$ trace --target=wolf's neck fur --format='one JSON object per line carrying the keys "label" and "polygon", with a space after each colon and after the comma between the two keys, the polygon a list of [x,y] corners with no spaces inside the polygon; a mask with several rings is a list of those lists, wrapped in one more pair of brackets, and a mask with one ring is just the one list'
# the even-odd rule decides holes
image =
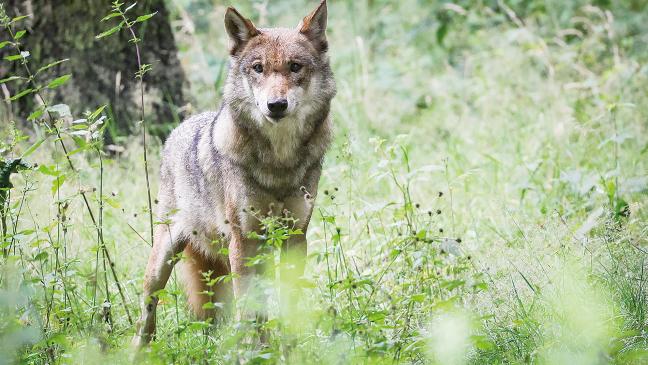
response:
{"label": "wolf's neck fur", "polygon": [[270,150],[264,152],[271,154],[275,160],[281,164],[289,164],[295,160],[297,151],[304,139],[305,129],[310,129],[306,132],[311,132],[312,128],[307,128],[302,121],[295,117],[290,117],[273,124],[269,122],[265,122],[258,127],[258,132],[269,141]]}
{"label": "wolf's neck fur", "polygon": [[214,133],[214,144],[220,153],[242,166],[250,168],[249,174],[262,185],[269,187],[288,184],[292,185],[288,180],[295,183],[303,178],[305,173],[316,163],[321,164],[322,159],[330,143],[331,136],[328,105],[320,111],[279,121],[274,125],[267,121],[260,123],[241,113],[236,113],[226,104],[220,112]]}

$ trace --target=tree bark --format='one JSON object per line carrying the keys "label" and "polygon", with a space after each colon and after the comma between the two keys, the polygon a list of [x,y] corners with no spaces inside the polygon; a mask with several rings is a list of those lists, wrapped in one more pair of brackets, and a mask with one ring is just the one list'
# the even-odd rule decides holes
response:
{"label": "tree bark", "polygon": [[[108,37],[97,40],[95,36],[119,23],[119,18],[113,18],[102,22],[101,19],[111,11],[111,0],[9,0],[4,1],[8,16],[31,15],[16,24],[16,29],[26,29],[27,33],[20,41],[23,49],[31,53],[29,63],[32,72],[40,67],[61,59],[69,60],[37,76],[37,82],[42,85],[58,75],[71,74],[71,78],[65,85],[53,90],[46,90],[45,94],[50,104],[68,104],[75,118],[81,117],[84,111],[90,111],[106,103],[113,122],[107,134],[108,140],[134,132],[140,119],[139,109],[140,103],[139,82],[135,77],[138,67],[134,43],[130,42],[131,34],[125,29]],[[146,117],[151,132],[158,135],[165,135],[176,122],[182,119],[181,107],[185,104],[184,92],[187,82],[179,60],[167,9],[163,0],[140,0],[127,14],[132,21],[139,15],[157,12],[151,19],[134,26],[137,36],[141,39],[142,63],[151,65],[153,69],[144,76]],[[37,107],[37,101],[32,95],[15,101],[11,107],[14,121],[23,121]],[[3,60],[0,69],[0,78],[26,74],[19,63]],[[26,85],[14,82],[5,84],[13,96]],[[2,57],[15,52],[6,47],[0,51]],[[0,40],[9,39],[7,33]],[[132,2],[127,2],[122,8],[129,6]]]}

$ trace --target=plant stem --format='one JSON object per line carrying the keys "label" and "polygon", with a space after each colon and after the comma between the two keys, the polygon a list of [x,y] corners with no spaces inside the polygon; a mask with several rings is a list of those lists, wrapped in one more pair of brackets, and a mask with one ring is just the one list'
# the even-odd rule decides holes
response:
{"label": "plant stem", "polygon": [[[105,255],[109,263],[112,273],[114,279],[120,295],[122,299],[129,323],[132,325],[133,322],[129,312],[127,302],[117,275],[114,264],[107,249],[103,240],[103,236],[99,234],[101,248]],[[54,121],[53,115],[51,113],[48,109],[48,104],[42,96],[31,72],[25,60],[23,60],[22,64],[29,77],[29,81],[35,89],[35,93],[43,105],[45,112],[48,114],[50,121]],[[59,129],[54,123],[52,127],[63,150],[68,165],[73,173],[78,173],[72,161]],[[80,194],[83,200],[93,225],[97,231],[100,231],[91,207],[84,191],[79,191]],[[11,39],[14,39],[14,33],[10,26],[6,26],[6,30],[10,33]],[[18,44],[14,42],[13,45],[14,49],[20,54],[21,50]]]}
{"label": "plant stem", "polygon": [[117,8],[131,35],[131,40],[134,44],[136,53],[138,68],[138,73],[140,93],[140,118],[142,125],[142,132],[143,154],[144,168],[146,184],[148,209],[150,232],[150,241],[153,245],[154,229],[152,207],[152,198],[151,193],[149,172],[148,168],[147,145],[147,132],[145,116],[144,95],[144,88],[143,83],[144,71],[142,66],[140,49],[138,45],[139,41],[133,28],[131,23],[121,9]]}

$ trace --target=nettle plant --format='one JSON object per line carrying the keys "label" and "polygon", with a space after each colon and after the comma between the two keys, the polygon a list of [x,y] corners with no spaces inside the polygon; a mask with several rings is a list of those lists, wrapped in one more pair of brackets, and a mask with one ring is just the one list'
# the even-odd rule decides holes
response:
{"label": "nettle plant", "polygon": [[[325,231],[325,251],[317,255],[317,260],[324,263],[327,276],[325,286],[320,288],[330,307],[327,313],[333,314],[330,323],[332,333],[346,333],[362,345],[355,348],[364,356],[391,357],[395,360],[410,358],[423,359],[426,336],[420,331],[427,327],[434,314],[461,305],[462,294],[483,290],[487,287],[480,276],[472,271],[471,257],[462,253],[460,238],[446,236],[440,209],[433,207],[445,198],[443,192],[436,193],[436,197],[424,204],[415,203],[412,192],[420,175],[429,174],[428,167],[414,169],[411,165],[407,148],[399,141],[389,144],[384,140],[375,140],[375,152],[382,159],[373,173],[373,180],[384,180],[397,199],[384,205],[341,215],[335,211],[342,207],[336,203],[320,209]],[[366,252],[362,256],[349,255],[350,249],[360,247]],[[360,229],[340,229],[346,220]],[[326,197],[334,202],[337,188]]]}
{"label": "nettle plant", "polygon": [[[28,33],[19,25],[27,16],[9,17],[0,3],[0,26],[6,39],[0,42],[0,49],[9,49],[12,54],[4,57],[4,61],[14,63],[18,72],[0,80],[0,84],[7,84],[14,92],[3,101],[13,103],[22,98],[33,97],[36,106],[25,119],[33,124],[37,141],[27,148],[23,148],[29,138],[11,123],[0,127],[3,135],[9,137],[0,141],[0,245],[5,270],[0,273],[0,284],[6,288],[12,288],[8,293],[21,293],[20,305],[7,307],[10,313],[17,309],[12,318],[30,318],[29,323],[40,328],[15,344],[35,343],[29,358],[53,361],[63,348],[63,333],[72,328],[101,337],[97,332],[113,333],[115,326],[112,301],[118,297],[129,325],[133,323],[129,306],[116,264],[104,238],[104,211],[106,204],[115,205],[114,197],[104,194],[104,157],[103,132],[111,121],[105,114],[106,104],[82,113],[83,117],[76,120],[67,104],[53,104],[48,97],[51,91],[69,82],[73,74],[45,76],[68,59],[60,59],[41,67],[35,66],[29,50],[23,48],[21,41]],[[51,180],[51,192],[57,218],[45,226],[39,225],[29,210],[27,199],[41,181]],[[133,6],[122,10],[122,3],[114,2],[110,13],[103,21],[120,16],[120,24],[97,36],[100,39],[126,28],[132,36],[131,41],[137,49],[139,69],[134,72],[140,83],[151,66],[141,63],[134,25],[144,22],[155,14],[149,14],[130,20],[126,14]],[[85,234],[96,239],[92,251],[96,253],[94,268],[89,268],[68,252],[72,230],[79,230],[75,234]],[[99,182],[97,187],[84,187],[75,155],[83,156],[99,173]],[[79,200],[94,233],[87,234],[83,225],[73,225],[69,218],[71,206]],[[52,158],[36,162],[31,160],[32,156],[47,141],[51,141]],[[144,147],[144,168],[146,172],[150,223],[153,227],[146,151]],[[142,143],[146,146],[143,95],[144,90],[141,86]],[[11,174],[21,173],[22,191],[17,191],[11,182]],[[66,196],[61,188],[73,181],[79,186]],[[25,228],[24,222],[31,219],[32,227]],[[104,326],[95,326],[99,320]],[[10,336],[11,332],[2,335]]]}
{"label": "nettle plant", "polygon": [[[418,175],[429,173],[428,168],[412,169],[407,150],[401,143],[388,144],[382,140],[376,142],[376,151],[383,159],[375,171],[375,179],[383,179],[388,188],[381,190],[394,192],[395,200],[375,208],[357,209],[360,202],[353,198],[341,199],[346,189],[340,186],[323,190],[323,198],[311,223],[320,226],[322,250],[311,253],[316,274],[312,281],[302,279],[280,284],[299,288],[303,292],[299,303],[287,311],[263,325],[273,332],[271,346],[260,353],[252,352],[250,356],[262,356],[277,360],[330,362],[368,359],[411,360],[426,361],[427,329],[434,316],[463,305],[461,298],[469,292],[474,293],[488,288],[481,276],[472,269],[471,257],[463,253],[460,238],[450,238],[444,234],[441,209],[426,209],[413,201],[412,190]],[[293,228],[294,222],[281,218],[266,218],[262,220],[265,233],[255,236],[265,242],[265,247],[258,257],[251,259],[250,264],[271,263],[276,266],[279,262],[277,253],[292,235],[302,233]],[[487,348],[491,343],[475,332],[471,339],[478,348]],[[434,198],[425,206],[434,206],[444,199],[443,192],[436,192]],[[351,156],[342,154],[349,166],[354,163]],[[343,179],[354,179],[350,174]]]}

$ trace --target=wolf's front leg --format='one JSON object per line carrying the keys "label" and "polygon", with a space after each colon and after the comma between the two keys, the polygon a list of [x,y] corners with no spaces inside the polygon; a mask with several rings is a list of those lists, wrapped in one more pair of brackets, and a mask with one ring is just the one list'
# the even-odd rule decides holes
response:
{"label": "wolf's front leg", "polygon": [[289,215],[295,219],[295,228],[302,230],[301,234],[294,235],[289,238],[282,248],[282,266],[286,272],[285,277],[282,272],[282,281],[287,280],[291,281],[295,280],[303,275],[306,261],[307,247],[306,234],[314,206],[317,186],[310,186],[311,192],[304,189],[304,195],[287,198],[285,201],[285,207]]}
{"label": "wolf's front leg", "polygon": [[294,235],[287,240],[282,248],[281,259],[281,281],[294,282],[304,274],[307,254],[307,244],[305,232],[302,234]]}
{"label": "wolf's front leg", "polygon": [[237,234],[233,234],[229,246],[229,258],[231,271],[233,275],[233,289],[236,305],[236,320],[251,319],[259,312],[263,312],[263,308],[264,304],[260,298],[260,293],[257,292],[258,286],[256,280],[256,268],[247,264],[248,259],[257,255],[258,241],[247,238],[247,233],[241,232]]}
{"label": "wolf's front leg", "polygon": [[156,327],[156,310],[158,299],[155,295],[156,292],[164,288],[168,280],[175,263],[175,258],[185,247],[187,242],[182,233],[182,229],[176,225],[158,225],[155,230],[153,248],[149,257],[144,280],[144,287],[141,311],[141,316],[137,323],[136,333],[132,341],[133,345],[138,349],[148,344],[154,335]]}
{"label": "wolf's front leg", "polygon": [[282,248],[280,268],[280,308],[283,316],[295,315],[296,311],[296,306],[299,300],[302,283],[302,277],[304,273],[307,255],[307,244],[305,234],[299,234],[289,238]]}
{"label": "wolf's front leg", "polygon": [[302,233],[290,237],[284,244],[282,248],[280,277],[281,281],[281,307],[284,314],[295,314],[295,307],[299,299],[300,287],[300,279],[304,273],[307,256],[307,248],[306,233],[312,212],[314,197],[311,193],[306,192],[305,196],[299,196],[286,199],[285,204],[286,209],[292,217],[296,219],[295,228],[300,229]]}
{"label": "wolf's front leg", "polygon": [[261,324],[267,317],[267,307],[268,301],[263,274],[265,267],[259,267],[252,265],[249,259],[255,257],[259,254],[260,240],[250,237],[251,232],[261,233],[262,228],[259,215],[263,214],[269,207],[273,206],[272,198],[256,194],[248,194],[245,199],[234,204],[228,204],[232,209],[225,212],[231,227],[229,250],[230,267],[233,277],[233,288],[236,306],[236,319],[241,320],[251,320]]}

